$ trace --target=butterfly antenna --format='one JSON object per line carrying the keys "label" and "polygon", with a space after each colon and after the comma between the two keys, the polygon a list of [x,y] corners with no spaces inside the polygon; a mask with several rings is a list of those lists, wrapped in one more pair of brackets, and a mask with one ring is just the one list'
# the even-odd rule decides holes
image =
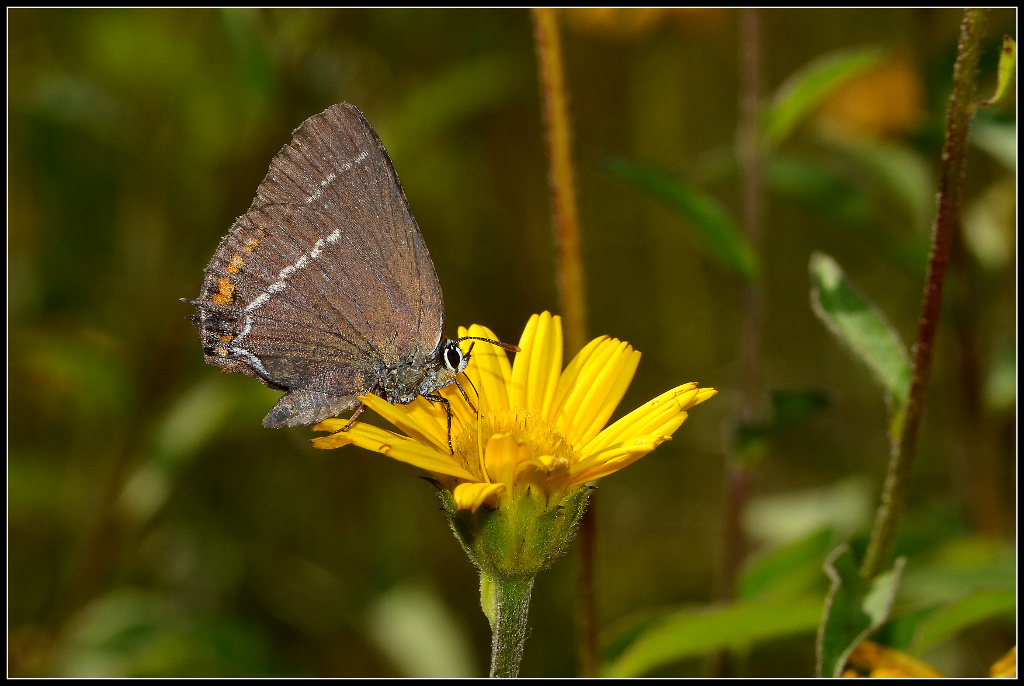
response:
{"label": "butterfly antenna", "polygon": [[493,339],[471,336],[459,337],[455,342],[458,343],[465,340],[482,341],[495,345],[509,351],[516,352],[521,352],[521,350],[518,346],[501,342]]}

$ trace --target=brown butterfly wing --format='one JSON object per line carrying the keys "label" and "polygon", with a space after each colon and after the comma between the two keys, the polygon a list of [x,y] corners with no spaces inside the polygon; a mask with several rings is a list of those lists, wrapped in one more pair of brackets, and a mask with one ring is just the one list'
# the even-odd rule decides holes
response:
{"label": "brown butterfly wing", "polygon": [[342,103],[306,120],[273,161],[249,211],[235,222],[209,264],[193,320],[200,330],[207,362],[256,377],[273,388],[290,391],[264,423],[274,426],[308,424],[357,405],[356,396],[374,389],[375,369],[407,359],[420,359],[437,348],[444,328],[443,298],[434,267],[390,159],[372,128],[354,106]]}

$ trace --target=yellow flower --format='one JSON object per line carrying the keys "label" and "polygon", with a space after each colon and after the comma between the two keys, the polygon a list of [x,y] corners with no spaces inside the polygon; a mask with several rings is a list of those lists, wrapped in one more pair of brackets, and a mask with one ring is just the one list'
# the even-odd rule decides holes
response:
{"label": "yellow flower", "polygon": [[[456,509],[475,513],[480,508],[501,508],[526,494],[540,500],[541,510],[548,511],[587,483],[626,467],[668,439],[687,417],[687,410],[717,393],[713,388],[699,389],[695,383],[681,385],[657,397],[605,428],[633,377],[641,354],[626,343],[606,336],[593,340],[562,370],[562,335],[560,318],[547,313],[531,316],[519,344],[521,350],[510,367],[506,353],[492,344],[476,344],[462,384],[478,411],[474,411],[453,383],[438,392],[450,402],[452,415],[451,442],[455,454],[449,453],[447,415],[444,406],[421,397],[406,405],[392,405],[371,393],[360,400],[406,434],[400,434],[359,422],[343,433],[347,419],[327,419],[313,428],[336,433],[312,439],[316,448],[335,448],[351,443],[427,470],[442,487],[452,492]],[[489,329],[477,325],[459,329],[459,336],[496,337]]]}

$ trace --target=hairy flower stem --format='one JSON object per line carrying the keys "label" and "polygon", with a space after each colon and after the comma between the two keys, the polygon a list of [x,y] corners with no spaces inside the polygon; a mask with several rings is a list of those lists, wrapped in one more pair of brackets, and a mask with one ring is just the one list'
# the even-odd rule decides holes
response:
{"label": "hairy flower stem", "polygon": [[[586,304],[571,146],[568,97],[566,90],[557,12],[552,8],[533,8],[532,14],[547,143],[557,256],[556,268],[559,303],[565,323],[565,341],[568,352],[574,354],[583,348],[586,341]],[[592,506],[585,515],[579,532],[578,577],[578,617],[580,676],[597,677],[596,610],[594,592],[594,552],[597,528],[595,511]]]}
{"label": "hairy flower stem", "polygon": [[568,96],[566,91],[557,13],[553,8],[536,8],[532,10],[549,162],[549,178],[551,186],[556,246],[559,302],[564,322],[566,347],[571,355],[582,349],[586,341],[586,308],[572,157]]}
{"label": "hairy flower stem", "polygon": [[517,676],[523,653],[523,646],[527,636],[529,603],[535,578],[534,574],[493,576],[481,570],[481,602],[485,613],[490,621],[492,630],[492,657],[489,677],[495,678],[513,678]]}
{"label": "hairy flower stem", "polygon": [[861,574],[865,579],[872,579],[886,569],[908,490],[930,372],[944,280],[954,234],[959,223],[963,175],[969,125],[975,109],[973,101],[975,91],[985,10],[967,8],[962,25],[946,127],[946,136],[943,151],[938,210],[932,236],[932,244],[919,322],[919,332],[913,351],[911,382],[901,434],[892,440],[892,451],[881,502]]}

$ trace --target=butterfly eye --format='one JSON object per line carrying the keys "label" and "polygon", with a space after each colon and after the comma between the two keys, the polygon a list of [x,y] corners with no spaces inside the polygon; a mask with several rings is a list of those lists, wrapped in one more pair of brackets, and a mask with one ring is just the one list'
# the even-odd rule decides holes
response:
{"label": "butterfly eye", "polygon": [[463,362],[463,353],[457,344],[451,341],[446,348],[444,354],[445,363],[450,370],[456,372],[462,371],[460,368]]}

